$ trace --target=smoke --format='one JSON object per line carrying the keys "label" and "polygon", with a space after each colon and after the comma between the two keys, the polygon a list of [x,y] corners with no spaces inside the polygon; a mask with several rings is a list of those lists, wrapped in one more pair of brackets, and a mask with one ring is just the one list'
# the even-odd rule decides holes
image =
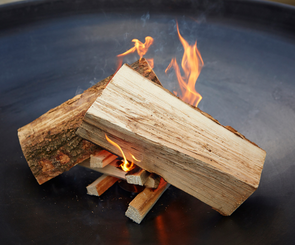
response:
{"label": "smoke", "polygon": [[141,16],[141,21],[143,21],[143,28],[146,24],[147,20],[151,19],[150,18],[150,15],[148,11],[147,13]]}
{"label": "smoke", "polygon": [[81,88],[83,87],[78,86],[75,93],[75,96],[83,93],[84,91],[85,90]]}

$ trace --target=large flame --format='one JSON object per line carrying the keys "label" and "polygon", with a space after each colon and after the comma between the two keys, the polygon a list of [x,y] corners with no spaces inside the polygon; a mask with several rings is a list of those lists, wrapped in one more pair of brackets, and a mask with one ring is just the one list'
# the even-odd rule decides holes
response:
{"label": "large flame", "polygon": [[[143,43],[137,39],[133,39],[132,42],[134,43],[134,47],[121,54],[117,55],[118,59],[118,65],[117,70],[121,67],[123,60],[122,58],[127,55],[135,52],[136,50],[138,54],[141,59],[147,52],[149,48],[153,43],[153,38],[149,36],[146,37],[145,38],[145,43]],[[147,59],[152,69],[154,66],[154,61],[151,57],[151,59]]]}
{"label": "large flame", "polygon": [[[182,76],[177,62],[175,57],[173,58],[168,66],[165,71],[166,73],[172,66],[174,69],[177,77],[181,92],[180,98],[187,103],[188,103],[197,107],[202,98],[202,97],[195,89],[195,84],[199,75],[204,64],[203,60],[199,51],[197,48],[197,42],[193,45],[189,45],[187,41],[182,37],[179,31],[179,27],[177,22],[177,30],[179,38],[182,44],[184,49],[184,53],[182,59],[181,65],[184,72],[184,76]],[[177,95],[175,91],[173,92]]]}
{"label": "large flame", "polygon": [[[135,166],[133,162],[129,162],[126,158],[126,157],[123,151],[119,145],[110,139],[109,139],[107,135],[105,133],[105,136],[108,142],[110,143],[119,149],[121,153],[123,158],[122,162],[123,163],[119,166],[126,172],[130,171],[135,168]],[[131,153],[132,158],[137,161],[139,162],[139,160],[137,160]]]}

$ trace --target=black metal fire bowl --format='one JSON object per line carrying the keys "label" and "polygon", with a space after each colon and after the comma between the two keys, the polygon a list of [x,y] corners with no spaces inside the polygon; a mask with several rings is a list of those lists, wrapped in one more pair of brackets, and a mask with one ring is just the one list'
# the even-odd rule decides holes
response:
{"label": "black metal fire bowl", "polygon": [[[28,1],[0,6],[0,157],[1,161],[0,192],[0,244],[200,244],[295,244],[293,231],[295,224],[295,83],[295,8],[258,1],[130,1],[124,0],[98,1]],[[139,226],[124,216],[127,206],[134,196],[115,185],[101,197],[87,196],[85,187],[97,178],[99,174],[78,166],[40,186],[36,182],[23,156],[17,137],[17,129],[111,74],[116,70],[116,55],[130,49],[133,37],[143,41],[145,36],[150,35],[155,41],[147,56],[155,59],[155,71],[164,86],[172,90],[178,86],[173,72],[166,76],[164,71],[174,55],[180,61],[183,50],[177,36],[175,24],[177,18],[181,33],[191,43],[197,42],[205,64],[197,83],[196,88],[204,97],[198,106],[225,125],[230,125],[267,151],[267,155],[260,185],[257,191],[229,217],[224,217],[193,197],[171,186],[161,198]],[[139,57],[134,54],[125,59],[126,64],[134,62]]]}

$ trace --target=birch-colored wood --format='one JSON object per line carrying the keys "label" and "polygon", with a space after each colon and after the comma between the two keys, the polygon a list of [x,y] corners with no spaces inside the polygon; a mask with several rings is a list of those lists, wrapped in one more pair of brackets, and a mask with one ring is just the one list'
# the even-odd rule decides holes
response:
{"label": "birch-colored wood", "polygon": [[[257,189],[266,154],[263,150],[230,127],[223,127],[219,122],[200,110],[187,104],[162,87],[155,84],[134,71],[125,64],[116,74],[103,92],[96,100],[87,112],[82,123],[77,132],[82,137],[91,141],[120,156],[121,154],[115,147],[106,141],[105,134],[121,146],[124,152],[129,152],[134,155],[136,159],[144,159],[136,164],[149,172],[159,174],[169,183],[201,200],[224,215],[229,215]],[[133,160],[128,155],[128,160]]]}
{"label": "birch-colored wood", "polygon": [[80,166],[88,168],[97,172],[111,176],[124,180],[126,180],[126,176],[125,178],[126,172],[119,168],[120,163],[118,163],[118,160],[115,160],[103,168],[99,168],[91,167],[90,164],[90,159],[87,159],[78,165]]}
{"label": "birch-colored wood", "polygon": [[109,164],[114,160],[118,157],[117,156],[105,150],[102,150],[90,156],[90,167],[98,168],[102,168]]}
{"label": "birch-colored wood", "polygon": [[157,188],[159,185],[161,178],[160,176],[153,173],[149,173],[151,174],[148,176],[147,180],[144,184],[144,186],[151,188]]}
{"label": "birch-colored wood", "polygon": [[[18,132],[19,141],[24,155],[32,172],[39,184],[41,184],[60,174],[88,158],[92,154],[101,150],[101,148],[78,136],[75,133],[83,118],[87,110],[104,89],[106,85],[113,76],[110,76],[88,89],[83,93],[78,95],[44,114],[37,119],[19,129]],[[133,69],[154,82],[160,84],[159,80],[145,59],[142,59],[130,65]]]}
{"label": "birch-colored wood", "polygon": [[147,180],[150,174],[150,173],[143,169],[137,167],[133,170],[132,170],[126,174],[126,179],[127,183],[132,184],[143,186]]}
{"label": "birch-colored wood", "polygon": [[116,183],[119,179],[115,177],[109,176],[104,174],[92,183],[86,187],[88,196],[89,195],[100,196],[107,190]]}
{"label": "birch-colored wood", "polygon": [[136,196],[129,204],[128,208],[125,214],[126,216],[135,222],[139,224],[141,223],[141,222],[150,210],[155,204],[169,186],[169,184],[162,179],[161,183],[159,184],[158,188],[154,189],[146,187],[143,191]]}
{"label": "birch-colored wood", "polygon": [[[129,184],[142,185],[151,188],[157,188],[159,184],[160,180],[160,176],[153,174],[148,174],[146,181],[143,181],[140,176],[141,175],[137,175],[138,172],[130,173],[127,173],[124,171],[119,167],[121,163],[117,160],[112,161],[112,162],[103,168],[100,168],[92,167],[90,163],[90,159],[87,159],[78,165],[87,168],[100,173],[118,178],[124,180],[126,180]],[[139,172],[142,173],[147,172],[148,171],[144,171],[140,170]],[[127,180],[127,178],[129,178],[129,183]],[[133,178],[132,175],[136,175]]]}

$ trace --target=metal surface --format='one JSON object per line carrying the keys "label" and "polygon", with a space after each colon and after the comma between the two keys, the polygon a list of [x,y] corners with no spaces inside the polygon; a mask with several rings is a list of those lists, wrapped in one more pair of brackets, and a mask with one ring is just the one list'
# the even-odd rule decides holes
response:
{"label": "metal surface", "polygon": [[[260,2],[226,1],[133,1],[31,1],[0,7],[0,157],[1,161],[0,182],[0,244],[294,244],[295,204],[294,188],[295,184],[295,69],[294,8]],[[139,226],[123,216],[133,196],[115,185],[101,197],[86,196],[86,187],[100,175],[79,166],[39,187],[30,171],[20,149],[17,136],[17,129],[114,72],[116,67],[116,55],[130,48],[132,38],[143,40],[146,35],[154,36],[155,42],[147,56],[155,58],[155,71],[165,87],[171,90],[177,86],[173,72],[166,76],[164,70],[174,55],[180,61],[183,50],[176,33],[175,21],[177,17],[181,33],[191,44],[196,40],[205,64],[196,87],[203,97],[199,107],[226,125],[230,125],[267,151],[267,155],[260,186],[256,192],[230,217],[223,217],[208,206],[174,187],[170,187]],[[124,60],[130,63],[139,58],[131,55]]]}

